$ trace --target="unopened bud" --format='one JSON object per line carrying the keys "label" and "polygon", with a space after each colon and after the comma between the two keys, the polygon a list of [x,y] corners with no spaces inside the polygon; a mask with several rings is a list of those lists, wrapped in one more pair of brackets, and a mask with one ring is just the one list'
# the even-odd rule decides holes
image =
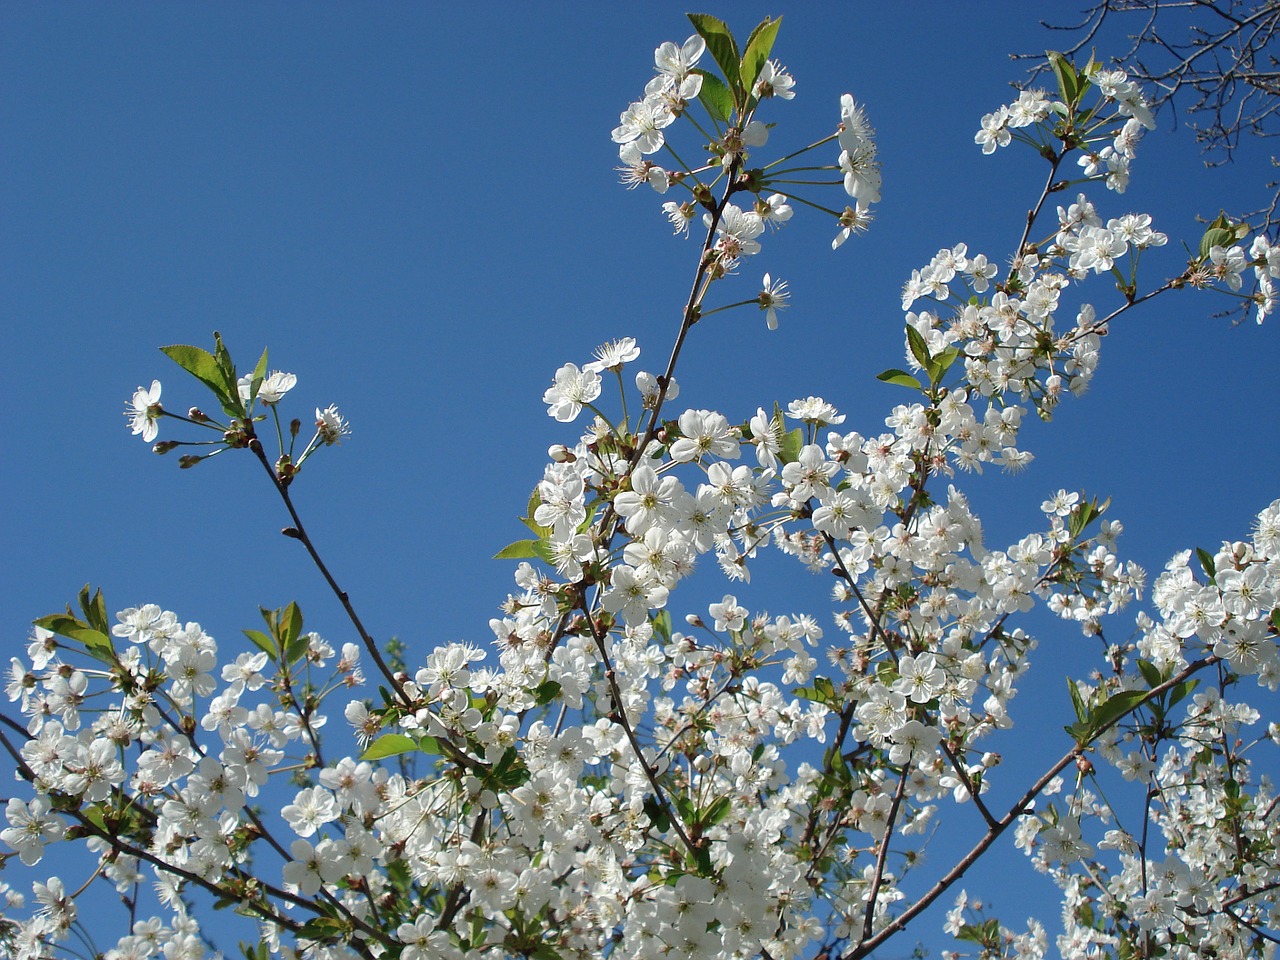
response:
{"label": "unopened bud", "polygon": [[575,454],[562,444],[554,444],[548,450],[548,456],[551,461],[557,463],[572,463],[577,459]]}
{"label": "unopened bud", "polygon": [[301,539],[301,534],[295,527],[286,527],[281,529],[281,534],[292,539]]}
{"label": "unopened bud", "polygon": [[290,422],[290,431],[291,437],[297,437],[301,429],[302,421],[296,418]]}
{"label": "unopened bud", "polygon": [[188,412],[188,418],[198,423],[206,422],[209,418],[197,407],[191,407]]}
{"label": "unopened bud", "polygon": [[152,449],[154,454],[163,455],[171,451],[179,445],[179,441],[163,441],[155,443]]}
{"label": "unopened bud", "polygon": [[194,455],[185,455],[179,458],[179,465],[181,469],[188,469],[194,466],[201,461],[202,457]]}
{"label": "unopened bud", "polygon": [[687,623],[691,626],[700,628],[706,625],[698,614],[690,613],[685,618]]}

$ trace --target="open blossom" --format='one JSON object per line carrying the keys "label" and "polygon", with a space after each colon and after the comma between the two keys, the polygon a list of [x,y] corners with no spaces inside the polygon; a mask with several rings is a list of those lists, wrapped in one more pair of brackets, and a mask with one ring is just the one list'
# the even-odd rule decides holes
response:
{"label": "open blossom", "polygon": [[6,810],[6,816],[10,826],[0,833],[0,839],[18,853],[22,862],[28,866],[34,865],[42,858],[45,845],[61,838],[65,830],[65,823],[61,817],[50,812],[50,803],[47,797],[37,796],[28,803],[16,797],[9,800]]}
{"label": "open blossom", "polygon": [[129,418],[132,435],[141,434],[144,442],[150,443],[155,440],[158,432],[158,419],[162,412],[160,404],[161,388],[160,381],[154,379],[149,390],[139,386],[124,414]]}
{"label": "open blossom", "polygon": [[[271,405],[279,402],[287,392],[295,386],[297,381],[296,375],[280,371],[272,371],[260,383],[256,398],[265,404]],[[253,376],[249,374],[240,378],[237,383],[240,399],[246,403],[253,399],[251,396]]]}
{"label": "open blossom", "polygon": [[831,245],[833,250],[838,248],[853,234],[866,232],[873,217],[869,209],[862,201],[858,201],[855,208],[846,206],[838,220],[838,224],[841,229],[833,240]]}
{"label": "open blossom", "polygon": [[638,142],[633,141],[620,145],[619,156],[622,164],[619,168],[621,182],[630,189],[647,182],[658,194],[666,193],[670,182],[666,169],[644,158]]}
{"label": "open blossom", "polygon": [[776,310],[784,309],[787,305],[790,295],[787,282],[783,280],[773,280],[767,272],[763,279],[763,285],[760,293],[757,298],[760,308],[766,312],[766,323],[769,330],[776,330],[778,325]]}
{"label": "open blossom", "polygon": [[612,132],[612,139],[619,144],[635,143],[642,154],[650,154],[660,150],[665,141],[663,130],[674,121],[675,116],[665,104],[647,99],[634,102],[621,114],[619,124]]}
{"label": "open blossom", "polygon": [[664,42],[657,47],[654,54],[655,66],[659,73],[670,77],[673,82],[679,83],[689,76],[705,49],[705,42],[701,35],[693,34],[679,47],[672,41]]}
{"label": "open blossom", "polygon": [[795,81],[784,66],[780,65],[776,60],[768,60],[762,66],[754,87],[754,95],[761,100],[773,97],[790,100],[795,96]]}
{"label": "open blossom", "polygon": [[975,143],[981,146],[984,154],[992,154],[997,148],[1007,146],[1011,141],[1011,134],[1007,128],[1008,120],[1007,107],[1001,107],[996,112],[987,114],[982,118],[980,130],[975,136]]}
{"label": "open blossom", "polygon": [[[756,239],[764,230],[764,222],[760,215],[752,211],[745,211],[733,204],[726,204],[716,227],[719,238],[716,244],[716,250],[720,253],[722,260],[730,265],[742,256],[755,255],[761,248]],[[704,216],[704,222],[710,227],[712,217],[709,213]]]}
{"label": "open blossom", "polygon": [[342,437],[350,434],[350,425],[340,414],[336,405],[331,405],[323,410],[316,408],[316,426],[320,440],[326,445],[340,444]]}
{"label": "open blossom", "polygon": [[880,201],[881,177],[873,130],[870,126],[861,107],[856,104],[851,95],[846,94],[841,97],[841,128],[838,135],[838,141],[841,148],[840,167],[843,173],[846,192],[856,199],[869,204]]}
{"label": "open blossom", "polygon": [[624,364],[637,360],[640,354],[640,349],[633,337],[624,337],[601,345],[593,351],[596,359],[584,365],[583,370],[599,373],[604,370],[619,371]]}
{"label": "open blossom", "polygon": [[691,202],[677,203],[673,201],[664,202],[662,209],[674,229],[674,233],[688,235],[690,225],[697,214],[698,207]]}
{"label": "open blossom", "polygon": [[558,369],[552,386],[545,391],[542,401],[548,405],[548,414],[561,422],[570,422],[578,416],[583,406],[592,402],[601,394],[601,379],[597,370],[586,368],[579,370],[576,364],[568,363]]}

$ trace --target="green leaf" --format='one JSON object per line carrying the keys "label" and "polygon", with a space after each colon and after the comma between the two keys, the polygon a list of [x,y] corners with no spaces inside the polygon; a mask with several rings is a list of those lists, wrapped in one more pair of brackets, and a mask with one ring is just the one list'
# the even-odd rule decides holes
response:
{"label": "green leaf", "polygon": [[1216,566],[1213,557],[1208,552],[1201,548],[1196,548],[1196,553],[1203,569],[1212,584],[1216,578]]}
{"label": "green leaf", "polygon": [[541,540],[551,535],[551,528],[539,525],[533,518],[537,509],[542,503],[539,489],[535,486],[528,500],[525,517],[520,518],[521,522],[533,532]]}
{"label": "green leaf", "polygon": [[1141,705],[1149,697],[1149,692],[1141,690],[1127,690],[1118,692],[1090,712],[1087,723],[1090,729],[1090,741],[1106,729]]}
{"label": "green leaf", "polygon": [[552,680],[547,680],[534,689],[536,705],[541,706],[545,705],[556,699],[561,694],[562,686],[559,682]]}
{"label": "green leaf", "polygon": [[539,557],[536,546],[543,541],[532,539],[523,539],[512,542],[494,555],[494,559],[502,560],[523,559],[535,559]]}
{"label": "green leaf", "polygon": [[701,76],[703,80],[699,95],[699,99],[712,117],[723,123],[728,123],[733,114],[734,106],[732,94],[719,77],[703,69],[695,68],[694,72]]}
{"label": "green leaf", "polygon": [[389,733],[383,735],[373,742],[360,756],[361,761],[372,761],[419,750],[418,742],[407,736],[395,733]]}
{"label": "green leaf", "polygon": [[884,382],[911,388],[917,390],[921,390],[921,383],[917,378],[906,372],[900,369],[895,368],[891,368],[877,375],[877,379]]}
{"label": "green leaf", "polygon": [[931,367],[931,378],[934,385],[938,385],[946,373],[961,355],[961,351],[955,347],[947,347],[933,358],[933,363]]}
{"label": "green leaf", "polygon": [[[1248,233],[1248,224],[1234,223],[1221,211],[1216,219],[1210,223],[1202,237],[1199,249],[1199,255],[1202,260],[1208,258],[1213,246],[1228,247]],[[1244,234],[1238,233],[1243,226]]]}
{"label": "green leaf", "polygon": [[347,938],[348,930],[347,926],[337,919],[326,917],[318,917],[307,921],[297,932],[297,938],[324,943],[330,943],[339,942]]}
{"label": "green leaf", "polygon": [[672,628],[671,617],[669,611],[664,609],[654,614],[650,617],[654,632],[663,644],[671,643]]}
{"label": "green leaf", "polygon": [[906,329],[907,342],[911,353],[920,365],[927,369],[932,359],[924,338],[914,326],[907,324]]}
{"label": "green leaf", "polygon": [[643,809],[654,828],[661,832],[665,832],[670,829],[671,822],[664,806],[652,795],[648,795],[643,802]]}
{"label": "green leaf", "polygon": [[714,872],[710,854],[710,845],[705,845],[697,848],[694,852],[693,857],[698,876],[703,877],[711,877]]}
{"label": "green leaf", "polygon": [[1093,500],[1083,500],[1077,505],[1068,518],[1068,530],[1073,539],[1079,537],[1092,521],[1103,515],[1109,507],[1110,497],[1100,504],[1095,497]]}
{"label": "green leaf", "polygon": [[172,360],[211,389],[224,410],[231,404],[233,395],[238,405],[238,392],[233,379],[229,385],[222,369],[214,356],[204,349],[189,345],[170,345],[159,348]]}
{"label": "green leaf", "polygon": [[90,596],[90,588],[87,583],[81,590],[78,598],[81,609],[89,626],[105,635],[110,635],[111,628],[105,603],[100,590],[96,591]]}
{"label": "green leaf", "polygon": [[1154,688],[1164,681],[1160,670],[1154,664],[1147,660],[1139,659],[1138,664],[1138,668],[1144,679],[1150,687]]}
{"label": "green leaf", "polygon": [[429,735],[421,737],[417,742],[417,747],[419,751],[425,754],[433,756],[444,756],[444,749],[437,738]]}
{"label": "green leaf", "polygon": [[35,625],[68,639],[74,640],[84,645],[90,654],[106,662],[114,662],[116,658],[113,643],[110,636],[89,626],[78,619],[67,614],[54,614],[33,621]]}
{"label": "green leaf", "polygon": [[782,436],[778,457],[783,464],[792,463],[798,461],[804,442],[804,434],[802,428],[796,427]]}
{"label": "green leaf", "polygon": [[296,603],[292,602],[280,613],[279,641],[283,650],[285,662],[291,666],[305,656],[309,647],[308,635],[303,633],[303,617]]}
{"label": "green leaf", "polygon": [[268,635],[260,631],[246,629],[243,632],[259,649],[267,653],[270,658],[274,661],[279,659],[278,649],[273,639]]}
{"label": "green leaf", "polygon": [[772,19],[766,17],[752,32],[747,41],[740,65],[740,77],[744,90],[750,93],[764,64],[768,59],[775,41],[782,18]]}
{"label": "green leaf", "polygon": [[[709,51],[721,69],[725,80],[731,91],[738,91],[742,89],[739,67],[741,57],[735,41],[729,29],[725,23],[712,15],[691,13],[687,15],[697,33],[703,38]],[[739,103],[738,97],[734,96],[735,106]]]}
{"label": "green leaf", "polygon": [[1203,234],[1200,246],[1200,259],[1206,259],[1210,257],[1212,248],[1216,246],[1226,248],[1232,245],[1234,238],[1233,232],[1225,229],[1210,228]]}
{"label": "green leaf", "polygon": [[256,399],[260,387],[266,375],[268,358],[268,350],[265,348],[253,372],[250,393],[250,399]]}
{"label": "green leaf", "polygon": [[1077,683],[1070,678],[1067,678],[1069,692],[1074,712],[1078,721],[1084,722],[1088,712],[1080,693]]}
{"label": "green leaf", "polygon": [[1169,707],[1171,708],[1191,693],[1199,685],[1199,679],[1188,679],[1171,688],[1171,694],[1169,702]]}
{"label": "green leaf", "polygon": [[1047,56],[1058,82],[1059,91],[1063,102],[1073,107],[1078,105],[1080,95],[1083,91],[1081,78],[1074,65],[1061,53],[1054,51],[1047,51]]}
{"label": "green leaf", "polygon": [[106,825],[101,806],[101,804],[94,804],[84,809],[84,817],[105,834],[109,832]]}
{"label": "green leaf", "polygon": [[713,802],[703,813],[700,821],[706,826],[714,826],[722,822],[730,813],[732,806],[729,797],[723,796]]}

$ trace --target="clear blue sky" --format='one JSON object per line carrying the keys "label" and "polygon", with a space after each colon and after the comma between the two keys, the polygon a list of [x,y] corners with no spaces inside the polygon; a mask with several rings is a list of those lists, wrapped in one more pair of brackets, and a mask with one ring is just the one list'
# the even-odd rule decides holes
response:
{"label": "clear blue sky", "polygon": [[[230,650],[262,606],[299,600],[311,626],[336,643],[351,637],[297,543],[276,533],[287,519],[255,463],[228,454],[187,473],[128,434],[121,410],[135,387],[158,377],[174,410],[206,399],[155,347],[181,341],[208,345],[216,328],[246,369],[267,345],[273,366],[299,375],[285,410],[309,420],[312,407],[338,403],[355,431],[345,445],[317,456],[293,488],[311,531],[376,637],[401,636],[419,653],[442,639],[488,640],[487,621],[510,588],[511,565],[487,559],[511,539],[548,445],[577,435],[548,418],[540,398],[556,368],[611,337],[637,336],[646,370],[664,363],[693,267],[693,245],[671,238],[655,195],[618,186],[610,130],[651,74],[653,46],[689,35],[684,6],[664,1],[641,4],[12,3],[0,7],[0,275],[6,426],[0,473],[5,561],[0,621],[11,648],[25,639],[31,618],[60,609],[86,581],[102,587],[112,610],[153,601],[202,623]],[[744,35],[764,14],[785,15],[775,53],[796,75],[798,97],[773,112],[777,142],[800,145],[832,131],[844,91],[862,101],[879,133],[885,195],[870,233],[831,253],[832,223],[804,210],[743,269],[742,299],[766,270],[791,282],[794,303],[771,334],[757,311],[719,315],[694,330],[680,403],[718,408],[739,422],[763,405],[819,393],[850,415],[846,427],[874,434],[906,391],[874,382],[875,372],[902,363],[901,282],[940,248],[962,242],[1004,263],[1044,172],[1026,150],[983,157],[972,141],[981,116],[1011,98],[1009,53],[1062,44],[1036,22],[1069,4],[732,3],[730,23]],[[1280,317],[1262,328],[1210,318],[1227,301],[1192,293],[1126,316],[1107,340],[1094,389],[1023,440],[1038,459],[1019,477],[984,477],[973,496],[994,547],[1040,525],[1039,502],[1062,486],[1110,496],[1127,530],[1120,551],[1155,572],[1175,550],[1246,537],[1251,517],[1280,493],[1275,348]],[[1248,143],[1236,167],[1206,172],[1189,133],[1162,128],[1142,142],[1131,189],[1103,213],[1150,212],[1172,243],[1149,261],[1151,279],[1181,271],[1180,240],[1198,243],[1197,216],[1259,205],[1267,155]],[[775,612],[825,609],[826,584],[805,579],[739,598]],[[1070,627],[1053,626],[1045,696],[1066,702],[1060,676],[1083,641]],[[726,588],[710,565],[673,613],[699,608]],[[1107,283],[1094,282],[1089,296],[1107,303]]]}

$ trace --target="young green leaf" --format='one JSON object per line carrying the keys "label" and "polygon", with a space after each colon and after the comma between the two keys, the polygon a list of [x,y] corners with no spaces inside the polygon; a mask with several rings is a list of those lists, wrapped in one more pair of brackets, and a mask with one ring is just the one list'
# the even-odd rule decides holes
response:
{"label": "young green leaf", "polygon": [[650,620],[652,624],[654,633],[664,644],[671,642],[672,628],[672,624],[669,611],[665,609],[651,615]]}
{"label": "young green leaf", "polygon": [[512,542],[494,555],[494,559],[502,560],[517,559],[534,559],[539,557],[535,547],[542,541],[531,539],[523,539]]}
{"label": "young green leaf", "polygon": [[798,461],[804,442],[803,430],[798,427],[782,435],[778,457],[781,462],[785,464]]}
{"label": "young green leaf", "polygon": [[268,358],[268,350],[265,348],[253,372],[250,393],[250,399],[256,398],[260,387],[266,375]]}
{"label": "young green leaf", "polygon": [[740,65],[740,77],[744,90],[750,93],[764,64],[768,60],[780,26],[781,18],[771,19],[766,17],[752,32],[747,41]]}
{"label": "young green leaf", "polygon": [[1237,228],[1243,225],[1247,229],[1247,224],[1235,224],[1222,212],[1211,222],[1202,237],[1199,248],[1199,255],[1202,260],[1210,257],[1213,246],[1228,247],[1237,241]]}
{"label": "young green leaf", "polygon": [[915,327],[908,324],[905,329],[910,352],[921,366],[928,369],[931,359],[927,344],[923,337]]}
{"label": "young green leaf", "polygon": [[671,822],[664,805],[659,802],[655,796],[647,795],[642,803],[644,811],[653,827],[662,833],[670,829]]}
{"label": "young green leaf", "polygon": [[1067,678],[1069,692],[1074,712],[1077,720],[1083,722],[1086,718],[1088,712],[1075,681],[1070,678]]}
{"label": "young green leaf", "polygon": [[1090,712],[1087,720],[1090,742],[1106,729],[1141,705],[1149,695],[1149,691],[1137,690],[1119,691]]}
{"label": "young green leaf", "polygon": [[67,614],[56,614],[36,619],[33,624],[55,634],[81,643],[94,658],[113,663],[116,659],[113,643],[109,635],[93,628],[78,619]]}
{"label": "young green leaf", "polygon": [[1059,90],[1062,101],[1072,107],[1077,106],[1082,93],[1081,78],[1074,65],[1061,53],[1054,51],[1048,51],[1047,56],[1058,83]]}
{"label": "young green leaf", "polygon": [[100,589],[90,595],[90,588],[87,583],[79,593],[79,603],[87,624],[94,629],[106,635],[112,633],[105,602]]}
{"label": "young green leaf", "polygon": [[955,347],[947,347],[932,358],[932,363],[929,368],[933,385],[937,386],[950,368],[961,355],[961,351]]}
{"label": "young green leaf", "polygon": [[705,826],[715,826],[724,820],[732,810],[730,798],[722,795],[704,810],[700,819]]}
{"label": "young green leaf", "polygon": [[418,742],[407,736],[395,733],[387,733],[375,740],[360,756],[361,761],[372,761],[419,750]]}
{"label": "young green leaf", "polygon": [[267,653],[273,661],[278,660],[279,656],[278,649],[273,639],[268,635],[260,631],[246,629],[243,632],[259,649]]}
{"label": "young green leaf", "polygon": [[734,105],[732,93],[719,77],[712,73],[703,69],[695,68],[694,72],[701,76],[703,80],[699,95],[699,99],[712,117],[723,123],[728,123],[734,111]]}
{"label": "young green leaf", "polygon": [[745,101],[745,96],[740,102],[737,94],[742,88],[739,70],[740,54],[731,32],[725,23],[712,15],[691,13],[687,15],[697,33],[701,36],[723,74],[730,91],[734,93],[733,101],[736,106]]}
{"label": "young green leaf", "polygon": [[223,371],[214,356],[204,349],[189,345],[168,345],[159,349],[176,363],[211,389],[224,409],[231,401],[232,395],[238,395],[234,382],[228,384]]}
{"label": "young green leaf", "polygon": [[549,703],[559,696],[563,686],[559,682],[552,680],[547,680],[534,689],[536,705],[541,706],[545,705]]}
{"label": "young green leaf", "polygon": [[1211,583],[1215,581],[1216,575],[1216,567],[1214,559],[1208,552],[1201,548],[1196,548],[1196,554],[1206,575]]}
{"label": "young green leaf", "polygon": [[895,368],[891,368],[877,375],[877,379],[884,382],[911,388],[917,390],[921,390],[921,384],[918,379],[905,371]]}

